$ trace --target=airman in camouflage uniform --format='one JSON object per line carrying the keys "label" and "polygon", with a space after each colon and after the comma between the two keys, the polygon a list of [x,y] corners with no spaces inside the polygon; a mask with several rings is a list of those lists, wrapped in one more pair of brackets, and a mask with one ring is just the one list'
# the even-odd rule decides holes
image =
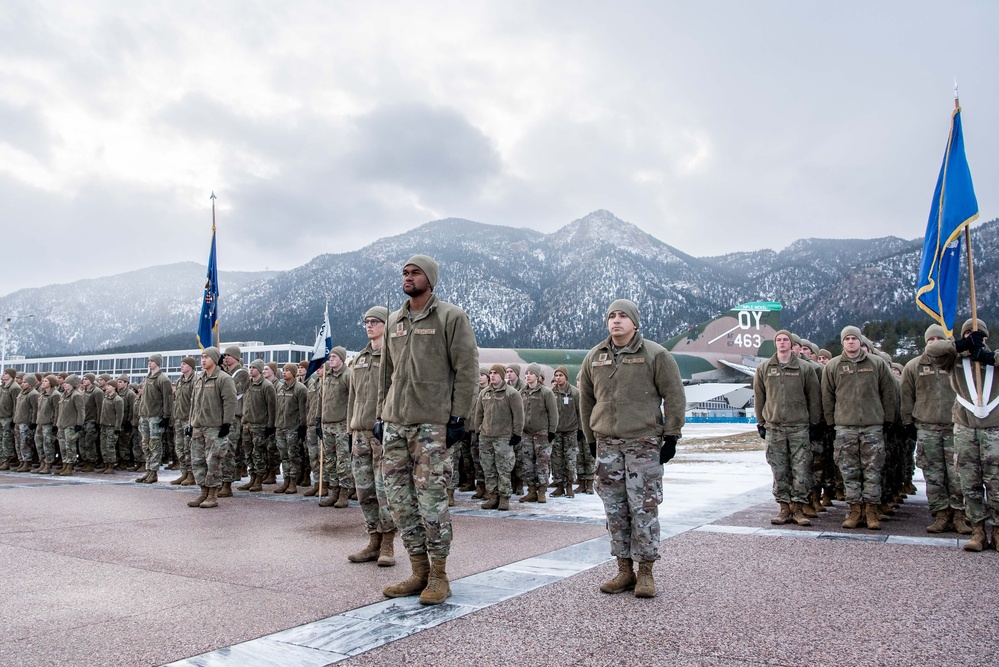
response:
{"label": "airman in camouflage uniform", "polygon": [[481,509],[509,510],[509,499],[512,492],[511,475],[515,462],[515,451],[517,443],[521,440],[525,421],[523,396],[504,381],[505,368],[499,364],[494,364],[489,371],[489,385],[481,391],[474,405],[475,411],[473,420],[479,430],[480,459],[485,479],[486,497]]}
{"label": "airman in camouflage uniform", "polygon": [[[659,533],[658,506],[662,501],[663,465],[673,457],[684,420],[686,401],[681,376],[675,360],[665,348],[644,338],[639,331],[640,322],[638,307],[627,299],[617,299],[610,304],[605,319],[610,336],[587,353],[579,373],[580,419],[585,437],[598,462],[597,492],[604,504],[611,541],[611,550],[618,563],[618,574],[599,588],[606,593],[620,593],[634,588],[636,597],[655,597],[656,591],[652,572],[654,563],[659,557]],[[633,569],[633,560],[639,561],[637,579]]]}
{"label": "airman in camouflage uniform", "polygon": [[243,397],[251,381],[248,371],[242,364],[241,350],[238,346],[230,345],[224,350],[222,361],[222,369],[233,378],[237,397],[235,414],[228,437],[229,445],[227,449],[227,456],[222,463],[222,487],[218,493],[218,497],[232,497],[232,483],[242,478],[243,470],[246,466],[242,444],[242,423]]}
{"label": "airman in camouflage uniform", "polygon": [[123,374],[116,379],[118,391],[124,402],[124,413],[122,427],[118,443],[118,470],[128,469],[133,471],[138,468],[141,457],[141,447],[137,453],[133,445],[134,437],[137,432],[138,413],[137,408],[137,394],[131,385],[129,375]]}
{"label": "airman in camouflage uniform", "polygon": [[758,366],[754,378],[754,391],[755,411],[758,428],[767,445],[766,455],[773,474],[773,494],[780,507],[779,515],[770,520],[774,525],[782,525],[792,521],[801,526],[812,525],[803,510],[809,499],[812,483],[812,449],[810,433],[815,431],[821,416],[821,389],[814,369],[807,360],[799,357],[792,350],[791,334],[786,329],[775,333],[774,341],[777,351],[772,357]]}
{"label": "airman in camouflage uniform", "polygon": [[201,495],[188,503],[188,507],[217,508],[217,497],[223,483],[222,466],[231,444],[228,438],[235,415],[237,401],[235,383],[231,376],[221,370],[219,365],[221,354],[217,347],[212,346],[204,349],[201,360],[202,370],[194,382],[191,409],[191,456],[195,479],[201,490]]}
{"label": "airman in camouflage uniform", "polygon": [[[466,425],[468,432],[462,444],[464,448],[463,457],[466,461],[464,470],[468,471],[470,461],[470,472],[467,479],[468,484],[458,490],[469,491],[475,490],[472,499],[485,499],[485,492],[484,474],[482,469],[480,458],[478,425],[470,421]],[[489,385],[489,370],[485,368],[480,368],[479,383],[474,391],[475,395],[471,416],[476,413],[475,403],[479,400],[480,393]]]}
{"label": "airman in camouflage uniform", "polygon": [[421,604],[441,604],[451,593],[445,566],[453,534],[446,490],[452,470],[449,448],[462,439],[477,383],[478,349],[468,316],[461,308],[439,300],[433,292],[439,273],[438,264],[430,257],[416,254],[402,267],[403,290],[409,298],[390,318],[385,329],[389,336],[382,355],[386,370],[379,396],[379,412],[384,424],[383,474],[386,492],[395,524],[409,553],[413,571],[411,578],[383,589],[388,598],[420,594]]}
{"label": "airman in camouflage uniform", "polygon": [[[525,481],[526,473],[523,469],[523,451],[525,444],[520,439],[515,446],[516,461],[512,478],[512,484],[513,492],[518,495],[522,494]],[[521,366],[515,362],[505,367],[506,382],[520,393],[526,385],[521,377]]]}
{"label": "airman in camouflage uniform", "polygon": [[115,474],[115,466],[117,461],[116,444],[120,431],[124,413],[124,400],[117,393],[117,385],[113,382],[105,382],[104,389],[104,397],[99,416],[101,451],[104,467],[103,474]]}
{"label": "airman in camouflage uniform", "polygon": [[[591,495],[594,493],[594,485],[597,465],[595,456],[585,438],[585,432],[583,436],[577,438],[578,445],[577,452],[577,476],[579,483],[574,493],[583,493]],[[580,386],[580,377],[577,373],[576,384],[577,392]]]}
{"label": "airman in camouflage uniform", "polygon": [[60,401],[57,422],[61,455],[63,465],[60,471],[52,473],[62,476],[71,476],[73,472],[73,466],[77,459],[77,445],[82,432],[85,415],[85,398],[79,390],[80,382],[80,377],[72,373],[66,379],[63,385],[64,394]]}
{"label": "airman in camouflage uniform", "polygon": [[141,387],[141,393],[138,404],[138,423],[142,450],[145,462],[146,473],[134,481],[140,483],[154,483],[158,481],[158,470],[161,463],[163,434],[172,414],[173,388],[168,376],[161,370],[162,354],[152,354],[147,362],[149,373],[143,381]]}
{"label": "airman in camouflage uniform", "polygon": [[[281,458],[276,442],[276,427],[267,438],[267,463],[268,471],[263,481],[263,484],[276,484],[276,475],[280,473]],[[283,375],[280,371],[276,362],[272,361],[266,363],[263,372],[264,379],[271,383],[275,391],[283,384]]]}
{"label": "airman in camouflage uniform", "polygon": [[348,408],[351,370],[345,364],[346,350],[339,345],[330,350],[329,361],[329,371],[325,380],[321,409],[324,455],[324,475],[329,486],[329,496],[320,502],[321,506],[347,507],[349,498],[354,489],[353,474],[351,470],[350,434],[347,421],[349,416]]}
{"label": "airman in camouflage uniform", "polygon": [[15,383],[16,373],[12,368],[6,368],[0,378],[0,470],[10,470],[17,457],[15,449],[13,416],[16,399],[20,391],[20,386]]}
{"label": "airman in camouflage uniform", "polygon": [[579,390],[568,382],[568,369],[564,366],[558,366],[554,372],[552,389],[558,409],[558,428],[555,439],[552,444],[551,464],[553,480],[557,486],[551,497],[574,497],[573,485],[576,481],[577,469],[578,446],[577,441],[586,439],[580,437],[582,432],[579,426]]}
{"label": "airman in camouflage uniform", "polygon": [[193,357],[185,357],[181,362],[181,376],[174,385],[173,409],[174,423],[174,448],[181,473],[179,477],[169,483],[172,485],[180,485],[189,486],[195,484],[195,480],[191,458],[191,428],[190,421],[197,362]]}
{"label": "airman in camouflage uniform", "polygon": [[[925,350],[922,355],[909,361],[903,369],[901,391],[901,418],[908,435],[916,440],[918,462],[924,473],[929,510],[935,521],[927,528],[927,532],[938,533],[954,529],[963,534],[972,534],[964,518],[964,504],[954,447],[952,413],[956,394],[950,383],[949,371],[935,366]],[[927,328],[924,336],[926,344],[946,340],[946,333],[940,325],[934,324]]]}
{"label": "airman in camouflage uniform", "polygon": [[[58,389],[58,381],[55,376],[49,375],[44,377],[40,385],[41,391],[39,396],[36,420],[37,426],[35,431],[34,440],[41,464],[37,470],[31,471],[40,474],[51,474],[58,446],[56,421],[62,396]],[[30,469],[30,457],[26,471]]]}
{"label": "airman in camouflage uniform", "polygon": [[243,424],[242,432],[245,454],[251,478],[247,485],[241,485],[238,489],[253,492],[260,492],[269,469],[268,458],[268,443],[275,436],[276,394],[273,384],[263,376],[267,368],[262,360],[258,359],[250,363],[249,372],[251,383],[244,395]]}
{"label": "airman in camouflage uniform", "polygon": [[35,454],[34,439],[36,429],[39,394],[35,387],[37,380],[34,374],[28,373],[21,377],[21,390],[17,396],[12,419],[15,428],[20,433],[20,456],[22,463],[17,470],[23,472],[30,471],[33,458]]}
{"label": "airman in camouflage uniform", "polygon": [[531,362],[525,372],[525,386],[521,391],[525,413],[524,438],[521,444],[523,478],[528,487],[528,493],[519,499],[519,502],[530,502],[547,503],[546,495],[550,474],[550,464],[552,445],[558,429],[559,410],[553,391],[545,385],[540,365]]}
{"label": "airman in camouflage uniform", "polygon": [[296,494],[301,464],[300,445],[304,440],[306,432],[307,404],[307,390],[303,384],[297,380],[297,364],[287,363],[282,370],[284,382],[276,391],[276,413],[275,417],[276,441],[283,468],[283,475],[282,485],[274,489],[274,493]]}
{"label": "airman in camouflage uniform", "polygon": [[79,472],[93,472],[96,461],[97,463],[99,438],[97,419],[100,402],[104,399],[104,395],[96,390],[96,376],[92,373],[85,373],[81,381],[80,389],[85,399],[85,414],[84,427],[80,443],[80,462],[82,466]]}
{"label": "airman in camouflage uniform", "polygon": [[851,511],[841,527],[857,528],[863,519],[870,530],[880,530],[879,510],[882,499],[881,475],[885,460],[884,433],[895,416],[895,383],[888,365],[878,357],[861,349],[861,332],[856,326],[846,326],[841,333],[844,352],[830,361],[824,368],[822,383],[823,409],[826,422],[836,426],[836,437],[834,448],[835,460],[843,476],[846,498]]}
{"label": "airman in camouflage uniform", "polygon": [[[984,321],[968,319],[962,327],[961,338],[956,341],[942,340],[928,343],[925,352],[935,366],[949,372],[952,386],[957,393],[952,412],[954,426],[954,444],[964,500],[966,516],[972,525],[971,537],[963,548],[968,551],[981,551],[989,546],[986,536],[986,520],[991,524],[991,548],[995,549],[999,541],[999,409],[999,373],[995,373],[996,355],[984,345],[990,335]],[[977,390],[979,372],[983,377],[981,381],[981,393]]]}
{"label": "airman in camouflage uniform", "polygon": [[327,364],[323,363],[304,381],[307,391],[307,426],[305,441],[307,454],[309,462],[309,481],[312,482],[311,471],[316,471],[315,482],[303,495],[307,497],[311,497],[319,494],[320,480],[322,480],[323,492],[327,492],[328,484],[320,467],[320,441],[322,437],[322,402],[323,380],[326,375]]}
{"label": "airman in camouflage uniform", "polygon": [[394,540],[396,532],[385,491],[382,469],[382,444],[373,434],[377,411],[378,393],[382,369],[381,362],[384,331],[388,313],[386,307],[374,306],[364,314],[364,325],[368,343],[354,359],[351,371],[347,411],[348,423],[353,439],[351,462],[357,496],[363,515],[369,542],[362,550],[347,557],[354,563],[376,561],[380,567],[394,566]]}

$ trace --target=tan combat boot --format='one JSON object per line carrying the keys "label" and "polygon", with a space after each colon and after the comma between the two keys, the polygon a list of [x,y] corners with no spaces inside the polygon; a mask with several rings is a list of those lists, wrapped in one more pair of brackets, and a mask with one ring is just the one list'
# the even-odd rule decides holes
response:
{"label": "tan combat boot", "polygon": [[168,483],[171,485],[181,485],[186,478],[187,472],[183,473],[175,479]]}
{"label": "tan combat boot", "polygon": [[852,529],[857,528],[860,522],[862,513],[862,505],[859,503],[850,503],[849,508],[850,506],[849,514],[847,518],[841,525],[842,528]]}
{"label": "tan combat boot", "polygon": [[447,488],[448,507],[455,507],[455,490],[452,488]]}
{"label": "tan combat boot", "polygon": [[446,571],[446,557],[433,557],[431,561],[430,571],[427,585],[421,593],[419,600],[420,603],[426,605],[435,605],[443,602],[452,595]]}
{"label": "tan combat boot", "polygon": [[948,531],[951,527],[951,517],[950,510],[944,510],[934,513],[935,521],[925,529],[927,533],[940,533]]}
{"label": "tan combat boot", "polygon": [[375,532],[369,535],[369,541],[368,545],[358,552],[353,554],[348,555],[348,560],[352,562],[359,563],[369,562],[377,560],[380,554],[382,534]]}
{"label": "tan combat boot", "polygon": [[210,487],[208,490],[208,494],[205,500],[198,506],[205,509],[218,507],[217,496],[219,489],[215,487]]}
{"label": "tan combat boot", "polygon": [[879,522],[878,504],[872,503],[867,503],[865,506],[865,511],[867,526],[868,530],[881,530],[880,520]]}
{"label": "tan combat boot", "polygon": [[257,476],[255,475],[251,475],[249,481],[236,487],[236,490],[245,491],[250,491],[256,480]]}
{"label": "tan combat boot", "polygon": [[429,577],[430,567],[429,559],[426,553],[421,554],[410,554],[412,573],[409,578],[401,582],[386,587],[383,591],[384,596],[392,598],[402,597],[419,594],[427,587]]}
{"label": "tan combat boot", "polygon": [[547,499],[546,495],[547,489],[545,486],[537,487],[537,502],[542,504],[547,503]]}
{"label": "tan combat boot", "polygon": [[183,481],[181,482],[181,486],[192,486],[196,484],[194,476],[193,471],[188,471],[185,476]]}
{"label": "tan combat boot", "polygon": [[575,496],[573,489],[572,483],[567,483],[565,487],[565,497],[570,498],[574,498]]}
{"label": "tan combat boot", "polygon": [[613,594],[621,593],[635,588],[637,580],[636,576],[633,570],[633,559],[617,557],[618,571],[616,576],[600,585],[600,591],[604,593]]}
{"label": "tan combat boot", "polygon": [[317,495],[319,491],[319,481],[317,480],[310,488],[302,494],[306,497],[313,497]]}
{"label": "tan combat boot", "polygon": [[590,495],[594,494],[595,492],[594,486],[595,480],[591,479],[586,481],[586,493]]}
{"label": "tan combat boot", "polygon": [[247,491],[250,492],[258,492],[262,491],[263,475],[256,475],[256,474],[252,476],[250,485]]}
{"label": "tan combat boot", "polygon": [[145,479],[143,483],[152,484],[158,482],[158,473],[156,470],[152,470]]}
{"label": "tan combat boot", "polygon": [[991,543],[990,548],[993,550],[999,551],[999,526],[993,525],[991,533]]}
{"label": "tan combat boot", "polygon": [[135,483],[145,483],[147,479],[151,473],[151,471],[145,471],[145,472],[141,477],[134,479]]}
{"label": "tan combat boot", "polygon": [[972,534],[972,527],[967,523],[966,516],[963,510],[953,510],[953,527],[956,532],[963,535],[968,535]]}
{"label": "tan combat boot", "polygon": [[822,503],[820,494],[818,490],[813,490],[810,497],[812,509],[817,513],[827,512],[826,507]]}
{"label": "tan combat boot", "polygon": [[0,464],[0,471],[8,471],[11,469],[10,462],[5,460],[1,463]]}
{"label": "tan combat boot", "polygon": [[[49,474],[51,471],[49,464],[43,461],[38,469],[33,471],[28,470],[33,474]],[[24,466],[23,462],[15,471],[21,471]]]}
{"label": "tan combat boot", "polygon": [[102,472],[102,474],[107,474],[112,475],[116,474],[115,465],[110,463],[105,466],[105,468]]}
{"label": "tan combat boot", "polygon": [[200,488],[201,489],[201,493],[198,497],[193,500],[188,502],[187,507],[196,508],[201,506],[199,505],[207,499],[209,494],[208,487],[202,485]]}
{"label": "tan combat boot", "polygon": [[980,552],[985,548],[986,542],[986,538],[984,530],[984,522],[979,522],[972,525],[973,531],[971,537],[964,545],[963,548],[965,551]]}
{"label": "tan combat boot", "polygon": [[282,480],[282,484],[273,490],[273,493],[278,494],[283,494],[288,488],[291,482],[291,477],[289,474],[285,473]]}
{"label": "tan combat boot", "polygon": [[344,487],[340,487],[339,494],[338,498],[333,506],[340,509],[348,507],[350,494],[350,489]]}
{"label": "tan combat boot", "polygon": [[790,508],[793,521],[799,526],[811,526],[811,522],[807,516],[803,512],[803,505],[800,503],[791,503]]}
{"label": "tan combat boot", "polygon": [[94,467],[93,463],[89,462],[87,462],[81,467],[80,471],[85,473],[88,472],[94,472]]}
{"label": "tan combat boot", "polygon": [[[565,489],[565,485],[563,483],[559,483],[555,485],[555,490],[551,493],[551,497],[561,497],[566,495]],[[570,489],[571,491],[571,484]]]}
{"label": "tan combat boot", "polygon": [[484,502],[480,506],[481,509],[486,510],[493,510],[497,509],[499,501],[499,494],[488,494]]}
{"label": "tan combat boot", "polygon": [[803,503],[799,503],[799,507],[803,515],[808,518],[817,518],[818,514],[817,513],[812,506],[810,500]]}
{"label": "tan combat boot", "polygon": [[635,597],[642,598],[652,598],[657,595],[652,570],[655,561],[644,561],[639,563],[637,577],[634,592]]}
{"label": "tan combat boot", "polygon": [[394,548],[394,539],[397,532],[393,530],[382,534],[381,537],[380,550],[377,561],[378,567],[389,567],[395,565]]}
{"label": "tan combat boot", "polygon": [[482,499],[486,498],[486,489],[484,481],[477,481],[475,484],[475,492],[472,496],[472,499]]}
{"label": "tan combat boot", "polygon": [[321,507],[333,507],[337,501],[339,496],[339,486],[333,486],[328,488],[327,496],[321,498],[318,504]]}
{"label": "tan combat boot", "polygon": [[216,497],[232,497],[233,495],[231,484],[231,482],[223,482],[222,486],[217,492]]}
{"label": "tan combat boot", "polygon": [[73,476],[73,463],[69,463],[65,464],[58,474],[60,476]]}
{"label": "tan combat boot", "polygon": [[499,495],[496,509],[499,511],[509,511],[510,507],[509,506],[510,496],[503,495]]}
{"label": "tan combat boot", "polygon": [[832,494],[829,489],[824,489],[822,493],[822,498],[821,502],[824,507],[829,507],[833,505],[833,499]]}
{"label": "tan combat boot", "polygon": [[770,519],[771,524],[776,525],[784,525],[790,523],[792,520],[791,515],[790,504],[783,502],[779,502],[780,510],[779,515]]}
{"label": "tan combat boot", "polygon": [[262,482],[262,484],[268,485],[272,484],[276,484],[276,476],[278,471],[274,469],[269,469]]}
{"label": "tan combat boot", "polygon": [[577,486],[574,490],[574,493],[586,493],[586,480],[579,480]]}
{"label": "tan combat boot", "polygon": [[528,493],[518,499],[520,503],[534,502],[538,502],[538,492],[536,487],[532,486],[528,486]]}
{"label": "tan combat boot", "polygon": [[287,488],[285,488],[284,493],[290,495],[298,493],[297,483],[295,478],[291,478],[288,483]]}

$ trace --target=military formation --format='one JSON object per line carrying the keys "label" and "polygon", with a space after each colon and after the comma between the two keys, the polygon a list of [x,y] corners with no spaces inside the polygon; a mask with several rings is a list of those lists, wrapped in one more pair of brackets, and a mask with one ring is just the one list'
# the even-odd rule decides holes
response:
{"label": "military formation", "polygon": [[[877,530],[916,489],[911,481],[917,464],[923,471],[932,522],[926,529],[929,533],[953,532],[972,536],[963,544],[966,551],[978,552],[999,545],[999,413],[992,414],[999,403],[999,379],[994,372],[995,356],[986,345],[988,330],[984,321],[968,319],[956,340],[948,339],[943,328],[935,324],[925,329],[925,351],[903,367],[873,345],[855,325],[841,330],[843,353],[837,356],[783,329],[774,335],[775,355],[759,364],[754,377],[755,412],[760,436],[766,440],[766,456],[773,473],[773,495],[781,510],[770,523],[809,525],[836,500],[845,501],[850,510],[841,528]],[[986,534],[986,522],[991,525],[991,540]]]}

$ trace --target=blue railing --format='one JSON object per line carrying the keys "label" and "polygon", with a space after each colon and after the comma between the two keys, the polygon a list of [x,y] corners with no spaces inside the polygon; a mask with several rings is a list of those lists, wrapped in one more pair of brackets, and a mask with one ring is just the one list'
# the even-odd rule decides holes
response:
{"label": "blue railing", "polygon": [[685,419],[686,423],[741,423],[752,424],[756,423],[755,417],[724,417],[720,416],[716,417],[710,416],[690,416]]}

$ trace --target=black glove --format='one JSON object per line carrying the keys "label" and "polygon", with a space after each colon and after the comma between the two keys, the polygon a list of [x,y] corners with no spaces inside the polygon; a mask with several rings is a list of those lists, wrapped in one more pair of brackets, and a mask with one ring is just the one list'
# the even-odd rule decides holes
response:
{"label": "black glove", "polygon": [[552,443],[556,437],[556,433],[554,432],[548,432],[548,443]]}
{"label": "black glove", "polygon": [[764,425],[763,424],[759,424],[758,423],[757,428],[760,438],[765,440],[766,436],[766,429]]}
{"label": "black glove", "polygon": [[987,365],[996,365],[995,357],[995,353],[984,347],[979,347],[971,353],[971,360]]}
{"label": "black glove", "polygon": [[465,433],[464,420],[463,418],[452,416],[447,425],[446,434],[446,447],[448,448],[452,447],[455,443],[460,442],[463,438]]}
{"label": "black glove", "polygon": [[823,428],[820,424],[809,424],[809,437],[810,441],[814,442],[822,440],[824,435]]}
{"label": "black glove", "polygon": [[352,433],[348,433],[347,436],[348,452],[352,452]]}
{"label": "black glove", "polygon": [[82,431],[83,426],[78,424],[74,426],[74,432],[78,433]]}
{"label": "black glove", "polygon": [[318,439],[324,439],[322,430],[321,421],[317,418],[315,425],[315,431]]}
{"label": "black glove", "polygon": [[886,436],[890,434],[892,431],[894,427],[892,422],[884,422],[883,425],[883,432]]}
{"label": "black glove", "polygon": [[274,427],[265,427],[264,432],[264,436],[267,437],[271,437],[275,436],[276,432],[276,428]]}
{"label": "black glove", "polygon": [[298,436],[300,440],[304,440],[306,436],[307,428],[304,424],[298,427],[297,432]]}
{"label": "black glove", "polygon": [[522,440],[522,436],[518,435],[512,435],[510,441],[511,448],[512,447],[516,447]]}
{"label": "black glove", "polygon": [[985,338],[985,333],[979,330],[970,332],[968,336],[959,339],[955,341],[955,348],[958,353],[969,352],[983,347]]}
{"label": "black glove", "polygon": [[662,439],[662,443],[659,460],[661,464],[665,464],[674,457],[676,453],[677,437],[672,435],[664,435]]}
{"label": "black glove", "polygon": [[230,424],[223,424],[219,429],[218,433],[218,437],[222,438],[228,436],[230,432]]}
{"label": "black glove", "polygon": [[576,435],[577,444],[581,444],[585,442],[585,436],[582,430],[580,429],[581,430],[577,430]]}
{"label": "black glove", "polygon": [[162,417],[159,419],[158,426],[161,428],[166,429],[169,425],[170,419],[167,417]]}
{"label": "black glove", "polygon": [[591,454],[591,456],[596,457],[597,447],[596,442],[594,441],[589,443],[588,442],[588,447]]}
{"label": "black glove", "polygon": [[384,440],[384,423],[380,418],[375,421],[372,431],[374,436],[378,441],[378,442],[383,444]]}
{"label": "black glove", "polygon": [[184,428],[184,432],[185,436],[189,437],[191,436],[193,431],[192,427],[189,425]]}
{"label": "black glove", "polygon": [[34,431],[36,430],[37,426],[38,425],[34,423],[30,423],[29,426],[29,430]]}
{"label": "black glove", "polygon": [[904,425],[904,433],[906,438],[910,440],[916,440],[918,435],[916,427],[914,423]]}

